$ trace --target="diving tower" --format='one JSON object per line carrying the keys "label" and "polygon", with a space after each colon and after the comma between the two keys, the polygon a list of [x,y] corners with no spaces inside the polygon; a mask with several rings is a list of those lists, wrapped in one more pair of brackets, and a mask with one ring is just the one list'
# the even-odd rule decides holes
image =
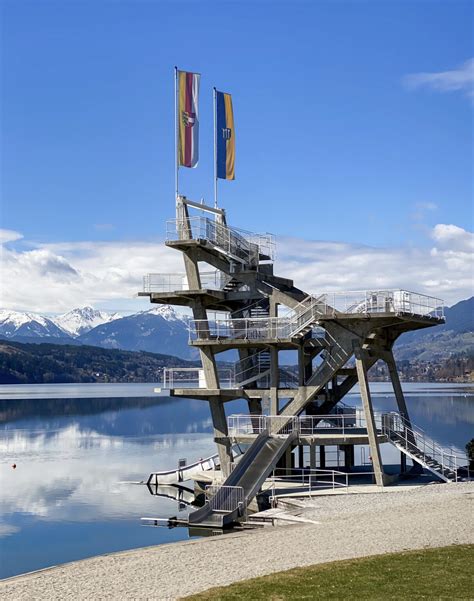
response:
{"label": "diving tower", "polygon": [[[172,396],[200,399],[209,403],[221,477],[213,498],[189,517],[189,524],[221,527],[241,518],[243,510],[257,494],[268,475],[276,468],[291,468],[293,449],[309,447],[311,466],[316,468],[316,447],[319,451],[320,467],[324,467],[324,448],[330,443],[344,449],[348,467],[353,464],[354,444],[369,444],[376,484],[383,487],[394,478],[384,470],[379,444],[390,441],[402,454],[446,481],[457,480],[457,465],[448,451],[438,446],[411,423],[393,353],[393,345],[402,333],[444,323],[443,300],[404,290],[370,290],[359,292],[311,294],[296,286],[293,280],[274,274],[275,241],[271,234],[256,234],[228,226],[225,210],[194,202],[183,196],[177,196],[176,218],[167,222],[166,245],[183,253],[185,271],[181,274],[150,274],[144,277],[144,290],[138,294],[149,298],[150,302],[190,307],[193,315],[189,323],[189,344],[199,350],[201,367],[190,370],[166,369],[166,384]],[[379,359],[386,363],[399,412],[381,415],[374,412],[367,372]],[[356,413],[344,409],[344,398],[358,383],[364,409]],[[247,400],[248,415],[226,417],[225,405],[236,399]],[[297,368],[284,367],[282,351],[293,351],[297,358]],[[237,442],[250,445],[238,462],[234,462]],[[219,362],[219,355],[231,349],[234,353],[234,361]]]}

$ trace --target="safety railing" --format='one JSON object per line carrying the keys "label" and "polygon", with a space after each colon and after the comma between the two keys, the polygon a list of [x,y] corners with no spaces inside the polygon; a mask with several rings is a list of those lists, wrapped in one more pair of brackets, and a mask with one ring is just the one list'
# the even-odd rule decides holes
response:
{"label": "safety railing", "polygon": [[[163,373],[163,388],[170,389],[177,387],[188,388],[207,388],[203,367],[193,367],[191,368],[164,368]],[[234,373],[232,368],[218,368],[219,383],[221,388],[233,388],[235,385]]]}
{"label": "safety railing", "polygon": [[295,416],[292,417],[276,415],[270,415],[266,417],[265,427],[267,431],[275,435],[281,435],[285,436],[289,435],[293,433],[298,433],[299,429],[299,417]]}
{"label": "safety railing", "polygon": [[274,508],[277,504],[279,496],[286,496],[289,488],[296,486],[300,492],[306,492],[311,499],[313,493],[322,490],[341,490],[349,492],[351,478],[361,478],[365,479],[374,476],[374,472],[370,471],[356,472],[345,472],[337,470],[323,469],[318,468],[310,469],[306,468],[302,469],[292,468],[276,468],[272,473],[269,479],[269,486],[267,486],[271,491],[270,503]]}
{"label": "safety railing", "polygon": [[238,361],[234,365],[234,375],[236,384],[241,386],[263,378],[269,375],[270,367],[270,358],[268,350],[265,349],[261,351],[248,356]]}
{"label": "safety railing", "polygon": [[[250,318],[222,319],[213,321],[205,320],[190,320],[189,325],[190,340],[206,340],[210,339],[219,340],[226,340],[230,339],[235,340],[264,340],[287,339],[292,338],[301,328],[295,326],[294,318],[286,317],[282,318],[274,317],[262,317],[260,318]],[[320,335],[324,336],[324,330],[321,328],[314,328],[319,330]]]}
{"label": "safety railing", "polygon": [[391,412],[383,415],[382,424],[382,431],[396,444],[403,447],[407,452],[416,457],[426,465],[428,465],[446,477],[449,472],[453,475],[454,480],[458,481],[458,470],[461,463],[467,463],[467,458],[453,449],[444,447],[430,437],[420,428],[411,424],[401,415],[395,412]]}
{"label": "safety railing", "polygon": [[323,295],[325,302],[327,315],[336,315],[337,313],[364,314],[391,313],[391,314],[430,317],[434,319],[444,319],[444,303],[442,299],[400,289],[393,290],[376,290],[354,291],[330,292]]}
{"label": "safety railing", "polygon": [[444,319],[444,305],[441,299],[401,290],[384,290],[377,291],[328,293],[323,295],[308,297],[296,306],[291,315],[282,317],[238,318],[226,318],[213,321],[205,320],[190,320],[189,324],[190,340],[210,339],[219,340],[260,340],[291,339],[310,326],[316,335],[324,336],[326,331],[318,325],[319,319],[340,314],[389,314],[427,317],[438,320]]}
{"label": "safety railing", "polygon": [[321,295],[317,296],[309,295],[302,301],[292,309],[292,314],[290,318],[289,328],[290,332],[290,337],[296,336],[301,331],[308,326],[327,314],[327,307],[325,295]]}
{"label": "safety railing", "polygon": [[[265,432],[276,434],[287,435],[295,433],[301,436],[309,436],[327,430],[340,434],[350,434],[361,430],[365,431],[368,426],[363,411],[357,411],[353,413],[332,413],[324,415],[303,416],[264,415],[256,416],[249,414],[242,414],[232,415],[227,418],[229,437],[237,437],[243,435],[255,435]],[[381,434],[385,414],[375,413],[374,418],[376,428]]]}
{"label": "safety railing", "polygon": [[243,488],[238,486],[229,486],[225,485],[221,486],[214,485],[210,485],[205,488],[205,498],[211,509],[215,512],[230,513],[239,510],[239,515],[243,517],[246,510],[245,496]]}
{"label": "safety railing", "polygon": [[[190,289],[187,277],[185,273],[150,273],[143,276],[143,292],[164,292],[185,291]],[[200,273],[201,289],[222,290],[229,282],[232,278],[228,275],[218,270],[208,272],[204,272]]]}
{"label": "safety railing", "polygon": [[202,216],[196,216],[182,219],[175,219],[167,221],[167,228],[166,237],[167,241],[186,240],[205,240],[234,258],[252,265],[257,264],[259,259],[265,259],[274,260],[275,239],[270,233],[258,234],[237,229]]}
{"label": "safety railing", "polygon": [[266,416],[264,415],[240,414],[242,415],[232,415],[227,418],[228,426],[228,433],[229,437],[252,435],[257,435],[267,430],[266,420]]}
{"label": "safety railing", "polygon": [[[259,388],[266,388],[270,387],[270,368],[263,357],[257,358],[255,363],[251,364],[250,357],[242,361],[239,361],[226,367],[218,367],[218,375],[220,388],[238,388],[252,384]],[[175,368],[163,368],[163,374],[162,387],[166,389],[171,389],[177,387],[202,388],[206,388],[206,384],[203,367],[197,367],[185,368],[177,367]],[[279,388],[296,388],[298,385],[298,376],[287,369],[280,368]]]}
{"label": "safety railing", "polygon": [[212,321],[204,320],[191,320],[189,324],[190,340],[203,339],[225,340],[230,339],[253,340],[281,339],[288,338],[290,333],[289,326],[290,320],[287,318],[273,318],[263,317],[261,318],[252,318],[220,319]]}

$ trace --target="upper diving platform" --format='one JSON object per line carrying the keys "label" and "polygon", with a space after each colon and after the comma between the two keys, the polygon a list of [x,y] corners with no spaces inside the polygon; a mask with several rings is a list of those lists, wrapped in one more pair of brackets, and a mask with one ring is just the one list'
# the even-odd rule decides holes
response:
{"label": "upper diving platform", "polygon": [[258,234],[235,228],[211,218],[203,216],[193,216],[167,220],[166,239],[166,245],[184,251],[193,246],[200,247],[206,247],[210,252],[215,252],[231,261],[244,266],[256,267],[260,261],[274,261],[275,245],[274,236],[268,233]]}

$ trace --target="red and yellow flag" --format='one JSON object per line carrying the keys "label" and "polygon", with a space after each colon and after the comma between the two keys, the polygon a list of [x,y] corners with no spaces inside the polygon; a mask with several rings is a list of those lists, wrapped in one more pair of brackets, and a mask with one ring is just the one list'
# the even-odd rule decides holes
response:
{"label": "red and yellow flag", "polygon": [[199,131],[198,102],[200,78],[199,74],[188,72],[178,71],[178,112],[179,136],[178,149],[179,165],[186,167],[193,168],[197,166],[199,158]]}

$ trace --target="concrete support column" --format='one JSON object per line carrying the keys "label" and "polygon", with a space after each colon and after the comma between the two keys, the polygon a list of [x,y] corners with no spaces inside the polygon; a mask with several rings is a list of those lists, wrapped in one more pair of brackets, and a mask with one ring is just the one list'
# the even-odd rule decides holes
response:
{"label": "concrete support column", "polygon": [[376,484],[379,486],[384,486],[384,474],[376,428],[373,409],[368,381],[366,363],[366,352],[359,347],[355,351],[357,373],[365,417],[367,426],[367,430],[372,461]]}
{"label": "concrete support column", "polygon": [[316,447],[315,443],[311,443],[310,446],[310,469],[315,470],[316,468]]}
{"label": "concrete support column", "polygon": [[402,473],[406,472],[407,466],[406,459],[406,455],[402,452],[400,452],[400,463],[401,473]]}
{"label": "concrete support column", "polygon": [[248,398],[247,401],[249,412],[250,414],[255,415],[261,415],[262,413],[262,404],[260,399],[258,398]]}
{"label": "concrete support column", "polygon": [[301,443],[299,446],[298,444],[298,466],[301,470],[304,466],[304,447]]}
{"label": "concrete support column", "polygon": [[[207,346],[205,347],[200,347],[200,356],[204,372],[206,387],[210,389],[218,389],[219,387],[218,375],[213,351],[211,346]],[[193,305],[193,315],[195,320],[207,320],[207,314],[206,310],[200,302],[195,302]],[[206,322],[204,322],[205,327],[204,331],[204,337],[207,337],[208,327]]]}
{"label": "concrete support column", "polygon": [[227,478],[230,473],[230,465],[232,462],[232,456],[231,445],[228,436],[228,431],[224,405],[218,398],[209,399],[210,403],[211,415],[213,423],[215,441],[217,445],[221,468],[224,479]]}
{"label": "concrete support column", "polygon": [[[408,429],[406,433],[408,442],[415,447],[417,446],[414,434],[412,430],[412,426],[409,414],[395,361],[392,350],[381,353],[381,357],[386,364],[388,369],[398,408],[400,414],[405,420]],[[423,473],[423,467],[415,461],[413,463],[412,473]],[[406,456],[404,456],[402,471],[406,471]]]}
{"label": "concrete support column", "polygon": [[411,430],[411,423],[406,403],[394,357],[392,351],[386,351],[382,357],[388,368],[391,381],[397,403],[398,409],[401,415],[406,420],[409,427]]}
{"label": "concrete support column", "polygon": [[325,469],[326,467],[326,458],[325,447],[324,445],[320,445],[319,450],[319,465],[320,469]]}
{"label": "concrete support column", "polygon": [[201,283],[199,271],[197,261],[196,261],[186,254],[184,254],[184,262],[185,268],[188,284],[189,290],[197,290],[201,289]]}
{"label": "concrete support column", "polygon": [[354,445],[344,445],[343,449],[344,453],[344,466],[345,468],[349,468],[353,467],[355,462],[355,458]]}
{"label": "concrete support column", "polygon": [[200,353],[201,361],[203,366],[205,382],[208,389],[214,389],[214,390],[219,388],[217,369],[215,361],[214,355],[210,347],[200,347]]}
{"label": "concrete support column", "polygon": [[247,401],[249,412],[252,415],[259,416],[255,418],[256,419],[251,418],[252,424],[252,428],[254,433],[259,433],[261,424],[259,418],[262,414],[262,403],[261,399],[255,398],[248,398]]}
{"label": "concrete support column", "polygon": [[293,468],[293,460],[292,449],[291,445],[286,449],[285,454],[285,461],[286,475],[291,475],[291,468]]}

